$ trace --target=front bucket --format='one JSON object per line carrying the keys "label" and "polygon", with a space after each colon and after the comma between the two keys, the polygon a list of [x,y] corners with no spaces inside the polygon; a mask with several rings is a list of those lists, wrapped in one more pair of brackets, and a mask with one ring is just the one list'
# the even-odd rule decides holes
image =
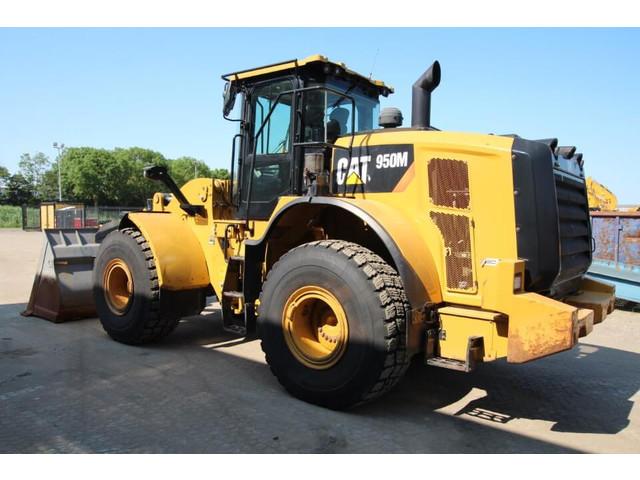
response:
{"label": "front bucket", "polygon": [[39,270],[36,274],[28,306],[22,315],[27,316],[37,316],[58,323],[71,320],[96,316],[92,290],[92,273],[94,260],[99,246],[95,239],[97,228],[82,228],[80,229],[44,229],[45,241],[39,263]]}

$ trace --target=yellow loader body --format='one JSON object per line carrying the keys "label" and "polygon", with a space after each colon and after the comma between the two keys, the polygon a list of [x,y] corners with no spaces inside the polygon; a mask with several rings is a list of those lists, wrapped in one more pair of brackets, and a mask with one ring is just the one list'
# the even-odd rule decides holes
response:
{"label": "yellow loader body", "polygon": [[[420,353],[429,365],[470,372],[478,362],[503,358],[518,364],[570,349],[614,308],[614,287],[585,277],[591,261],[592,237],[582,155],[572,146],[558,146],[557,139],[528,140],[515,135],[493,135],[438,131],[430,122],[431,93],[440,83],[440,67],[437,61],[412,84],[411,128],[402,128],[403,114],[393,107],[379,112],[379,97],[391,94],[393,89],[318,55],[224,75],[223,117],[240,125],[232,143],[231,180],[195,179],[179,188],[162,165],[145,167],[145,177],[162,183],[172,194],[156,193],[146,211],[133,213],[95,235],[100,246],[93,267],[93,298],[104,329],[117,341],[134,345],[155,341],[169,334],[183,317],[201,312],[207,295],[215,294],[221,304],[223,329],[243,336],[256,331],[271,371],[292,395],[329,408],[347,408],[377,397],[394,387],[408,367],[411,357]],[[236,97],[243,99],[233,119]]]}
{"label": "yellow loader body", "polygon": [[[355,137],[354,146],[364,147],[414,144],[414,161],[390,192],[366,193],[366,183],[354,183],[335,198],[360,210],[376,220],[394,241],[406,262],[414,272],[425,297],[412,305],[416,313],[409,335],[411,345],[418,349],[425,330],[417,313],[423,302],[443,306],[438,309],[442,324],[439,342],[441,352],[448,358],[464,360],[468,353],[468,338],[478,336],[483,338],[483,361],[506,357],[511,362],[520,363],[572,348],[580,335],[591,331],[593,317],[586,297],[600,295],[598,322],[613,308],[613,289],[601,283],[585,281],[582,290],[582,300],[570,297],[560,300],[524,291],[524,260],[519,258],[515,239],[516,223],[513,201],[511,155],[513,140],[505,137],[462,133],[398,131]],[[229,185],[227,181],[198,179],[184,186],[182,190],[191,203],[204,205],[207,218],[186,215],[174,200],[162,207],[160,193],[154,201],[154,211],[165,214],[139,213],[129,215],[129,219],[144,233],[154,251],[161,272],[160,283],[168,289],[192,288],[210,284],[218,297],[222,298],[228,256],[244,256],[246,241],[261,239],[274,218],[300,197],[281,197],[269,220],[245,223],[232,219],[230,206],[226,205]],[[429,190],[429,162],[451,159],[466,167],[468,182],[461,193],[460,206],[437,204],[436,193]],[[439,214],[461,219],[469,232],[442,232],[435,220]],[[466,250],[454,251],[447,245],[445,235],[456,235],[470,238]],[[456,256],[464,260],[464,272],[452,261]],[[170,236],[159,232],[173,232]]]}

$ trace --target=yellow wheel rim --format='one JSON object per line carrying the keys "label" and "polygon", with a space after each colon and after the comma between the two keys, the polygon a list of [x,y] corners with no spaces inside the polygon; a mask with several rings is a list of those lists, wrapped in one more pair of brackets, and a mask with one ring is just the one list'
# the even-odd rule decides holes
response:
{"label": "yellow wheel rim", "polygon": [[126,263],[118,257],[110,261],[105,268],[103,277],[104,293],[108,307],[117,315],[123,315],[126,311],[130,303],[133,296],[133,281],[131,273]]}
{"label": "yellow wheel rim", "polygon": [[282,320],[282,324],[285,340],[292,354],[304,365],[311,368],[320,370],[330,368],[338,362],[344,353],[348,340],[348,324],[346,315],[340,303],[332,293],[320,287],[314,286],[305,286],[292,293],[285,303]]}

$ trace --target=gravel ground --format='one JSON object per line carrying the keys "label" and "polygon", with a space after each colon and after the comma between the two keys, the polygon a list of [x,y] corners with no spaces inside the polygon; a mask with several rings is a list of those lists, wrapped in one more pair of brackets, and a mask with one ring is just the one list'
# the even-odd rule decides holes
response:
{"label": "gravel ground", "polygon": [[42,234],[0,229],[0,452],[449,452],[472,453],[505,452],[640,452],[640,314],[617,309],[573,350],[525,365],[510,365],[502,361],[481,365],[472,375],[426,367],[416,360],[397,388],[382,399],[349,412],[335,412],[304,403],[289,397],[269,372],[257,341],[233,338],[222,331],[219,311],[213,303],[201,316],[185,319],[171,336],[155,346],[129,347],[110,341],[95,318],[57,325],[37,318],[23,318],[19,314],[27,301],[42,243]]}

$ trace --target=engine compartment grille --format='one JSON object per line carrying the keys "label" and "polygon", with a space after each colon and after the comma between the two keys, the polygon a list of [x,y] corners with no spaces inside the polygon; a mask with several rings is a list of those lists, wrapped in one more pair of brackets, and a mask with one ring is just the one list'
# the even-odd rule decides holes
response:
{"label": "engine compartment grille", "polygon": [[447,288],[451,290],[461,290],[466,291],[473,290],[475,287],[473,276],[473,262],[469,221],[468,216],[451,214],[439,212],[431,212],[431,217],[440,231],[444,241],[445,249],[445,260],[447,284]]}
{"label": "engine compartment grille", "polygon": [[456,208],[465,209],[469,207],[469,186],[468,167],[466,162],[458,160],[446,159],[440,159],[434,158],[428,164],[428,170],[429,190],[431,202],[435,205]]}
{"label": "engine compartment grille", "polygon": [[585,183],[556,171],[554,177],[558,210],[558,217],[560,248],[560,270],[553,287],[557,294],[565,290],[570,290],[570,285],[561,288],[561,284],[580,278],[589,268],[591,261],[591,231],[586,188]]}
{"label": "engine compartment grille", "polygon": [[470,201],[468,165],[464,160],[433,158],[427,163],[429,200],[433,207],[430,213],[430,217],[439,230],[443,239],[447,289],[469,293],[476,292],[473,263],[473,247],[472,243]]}

